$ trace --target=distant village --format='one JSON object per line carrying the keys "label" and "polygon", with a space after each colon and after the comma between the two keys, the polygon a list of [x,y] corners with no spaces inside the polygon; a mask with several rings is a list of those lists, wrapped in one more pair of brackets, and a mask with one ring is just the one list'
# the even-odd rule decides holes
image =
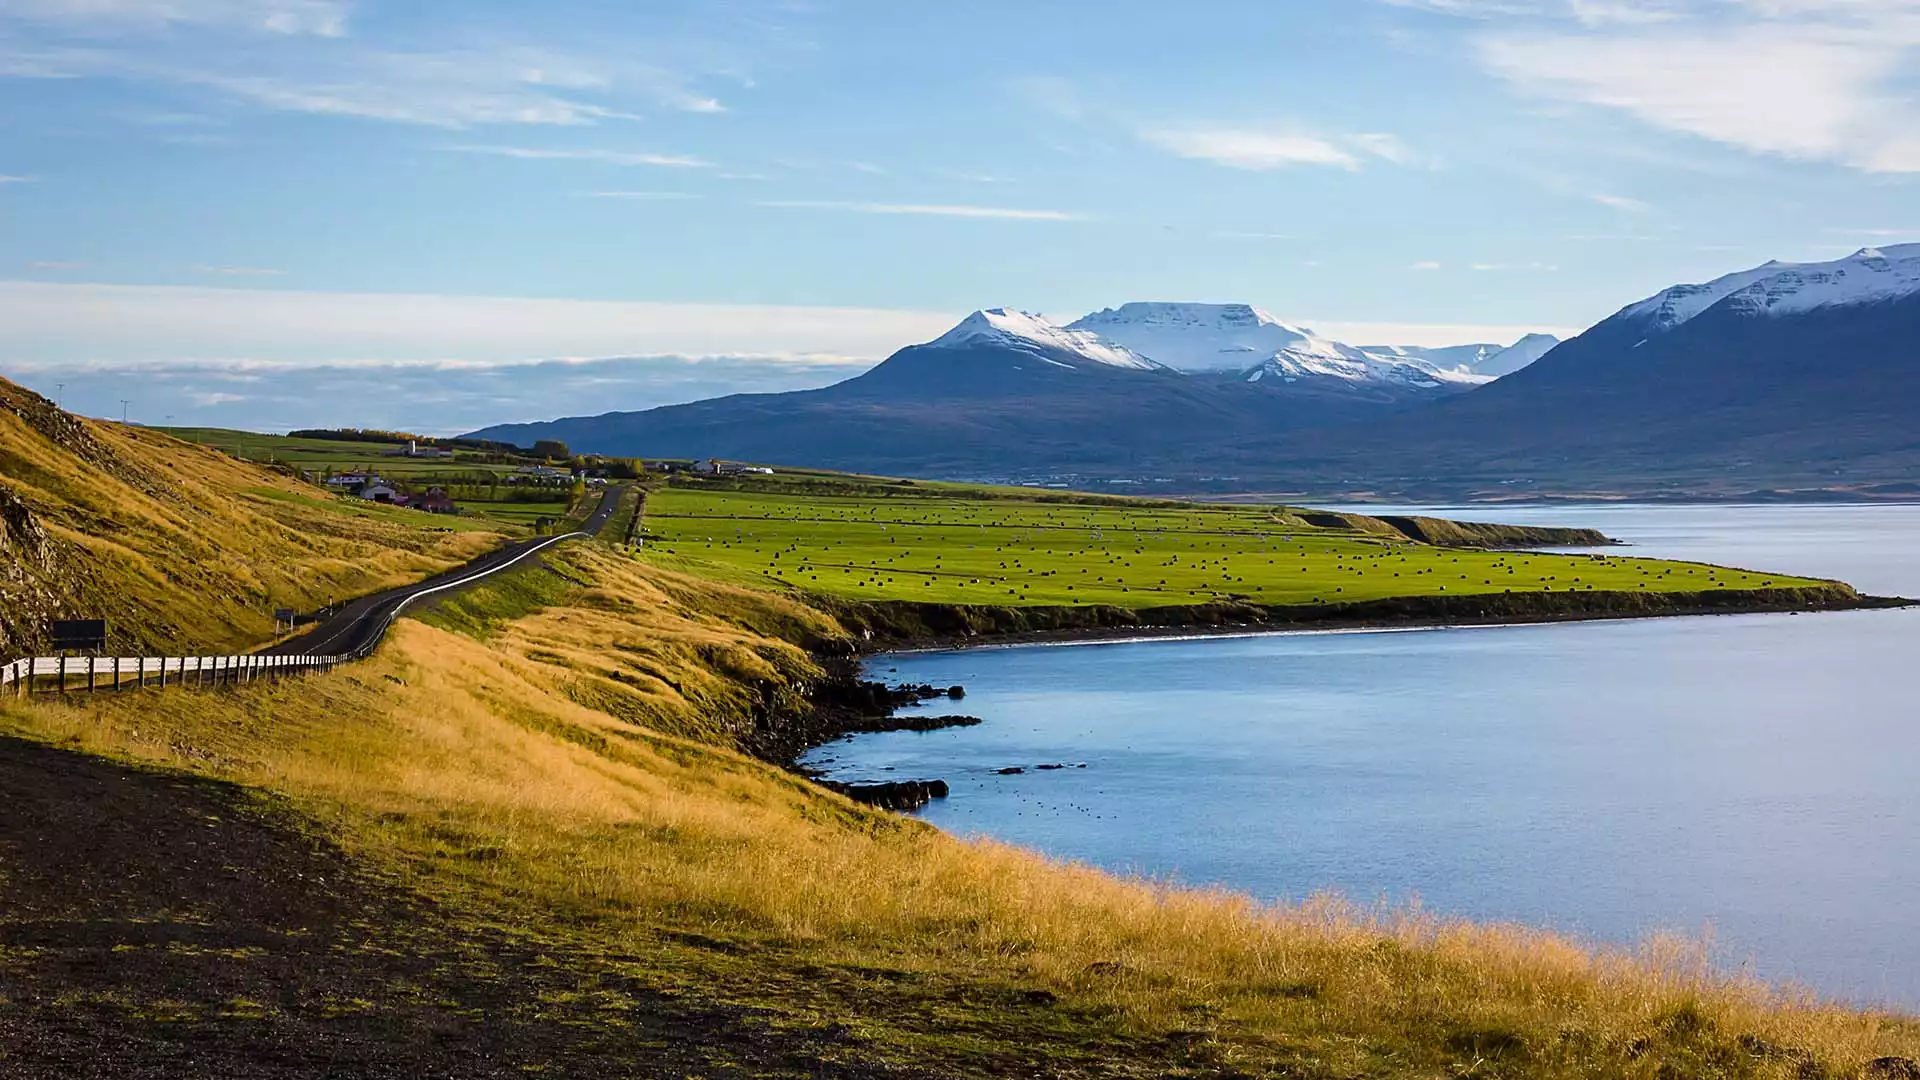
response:
{"label": "distant village", "polygon": [[[590,487],[602,486],[616,478],[629,478],[635,471],[658,474],[684,473],[703,476],[772,475],[772,468],[706,458],[691,461],[635,461],[620,469],[593,464],[600,459],[586,458],[573,465],[527,464],[499,476],[496,481],[510,485],[555,487],[577,483]],[[382,476],[378,470],[362,469],[307,477],[335,492],[380,504],[411,508],[429,513],[455,515],[461,511],[443,484],[412,485]],[[453,460],[457,452],[450,448],[420,445],[419,439],[409,439],[405,445],[382,451],[382,457]],[[566,457],[565,447],[555,447],[562,452],[553,456]],[[535,453],[547,448],[536,446]]]}

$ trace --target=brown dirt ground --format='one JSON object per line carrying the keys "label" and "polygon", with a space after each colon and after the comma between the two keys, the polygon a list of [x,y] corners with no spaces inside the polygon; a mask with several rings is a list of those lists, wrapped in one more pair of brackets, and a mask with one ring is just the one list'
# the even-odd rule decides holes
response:
{"label": "brown dirt ground", "polygon": [[288,812],[237,786],[144,770],[18,740],[0,738],[0,1078],[284,1077],[809,1077],[884,1080],[937,1075],[864,1062],[857,1038],[834,1025],[797,1032],[759,1009],[696,1001],[621,973],[619,958],[568,951],[456,920],[426,900],[368,876]]}

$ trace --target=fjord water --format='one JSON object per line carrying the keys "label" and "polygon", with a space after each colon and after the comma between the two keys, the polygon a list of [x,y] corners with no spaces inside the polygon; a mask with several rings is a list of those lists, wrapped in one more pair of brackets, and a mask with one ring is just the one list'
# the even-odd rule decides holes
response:
{"label": "fjord water", "polygon": [[[946,778],[953,792],[922,815],[952,832],[989,835],[1103,867],[1289,900],[1330,889],[1358,900],[1416,901],[1431,911],[1553,928],[1592,941],[1629,944],[1656,930],[1711,936],[1719,963],[1855,1001],[1920,1007],[1920,610],[1738,616],[1376,633],[1301,634],[988,649],[879,657],[875,677],[968,687],[963,710],[986,720],[977,728],[861,736],[818,749],[810,761],[845,779]],[[1637,545],[1629,552],[1839,578],[1873,594],[1920,596],[1920,506],[1559,507],[1419,509],[1454,518],[1595,527]],[[1086,764],[1042,772],[1037,764]]]}

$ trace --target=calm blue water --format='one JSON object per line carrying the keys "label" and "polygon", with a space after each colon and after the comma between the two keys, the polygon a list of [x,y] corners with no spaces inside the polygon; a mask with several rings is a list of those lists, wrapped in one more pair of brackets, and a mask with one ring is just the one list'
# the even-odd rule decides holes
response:
{"label": "calm blue water", "polygon": [[[1851,999],[1920,1006],[1920,610],[1792,616],[1744,616],[1410,632],[1300,635],[997,649],[881,657],[875,677],[968,687],[964,710],[987,720],[977,729],[863,736],[821,748],[811,759],[845,778],[944,777],[954,792],[923,815],[959,834],[987,834],[1100,866],[1292,899],[1330,888],[1358,899],[1418,900],[1430,910],[1551,927],[1596,941],[1631,942],[1656,929],[1712,935],[1723,963]],[[1427,511],[1481,519],[1597,526],[1651,554],[1842,578],[1869,592],[1920,596],[1920,507],[1555,507]],[[1086,769],[1034,772],[1041,763],[1086,763]]]}

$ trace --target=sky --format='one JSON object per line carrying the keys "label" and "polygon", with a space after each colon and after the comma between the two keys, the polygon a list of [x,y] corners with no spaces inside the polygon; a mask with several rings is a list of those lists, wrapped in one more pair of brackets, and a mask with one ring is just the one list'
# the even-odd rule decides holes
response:
{"label": "sky", "polygon": [[1449,344],[1578,331],[1657,289],[1764,262],[1837,258],[1861,247],[1920,239],[1920,0],[973,0],[963,5],[864,0],[459,0],[0,0],[0,372],[92,415],[273,430],[335,423],[436,432],[837,381],[983,307],[1008,305],[1065,320],[1129,300],[1245,301],[1334,337],[1363,344]]}

